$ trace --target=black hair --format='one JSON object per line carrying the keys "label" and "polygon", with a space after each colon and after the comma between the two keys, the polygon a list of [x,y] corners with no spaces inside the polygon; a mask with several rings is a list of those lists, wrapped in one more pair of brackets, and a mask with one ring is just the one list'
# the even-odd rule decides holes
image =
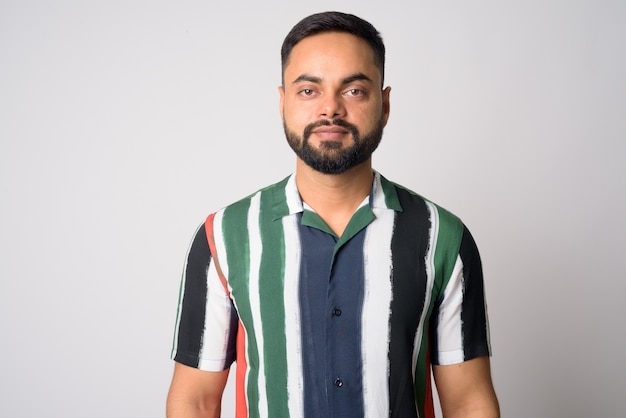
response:
{"label": "black hair", "polygon": [[283,78],[285,69],[288,64],[291,52],[295,45],[302,40],[307,37],[326,32],[342,32],[351,34],[364,40],[369,44],[373,51],[375,62],[381,73],[381,82],[384,78],[385,52],[385,47],[381,35],[373,25],[366,21],[354,15],[340,12],[322,12],[306,17],[296,24],[287,35],[284,40],[281,49],[281,61]]}

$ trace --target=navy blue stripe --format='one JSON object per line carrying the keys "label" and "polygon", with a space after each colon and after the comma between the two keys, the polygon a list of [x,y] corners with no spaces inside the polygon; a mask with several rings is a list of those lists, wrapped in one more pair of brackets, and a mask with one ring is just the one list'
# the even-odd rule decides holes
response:
{"label": "navy blue stripe", "polygon": [[[363,248],[365,229],[359,232],[337,249],[337,237],[314,227],[299,224],[302,247],[302,258],[300,284],[300,300],[303,353],[304,407],[306,417],[348,417],[360,418],[364,416],[361,345],[362,335],[360,330],[364,289]],[[333,264],[333,253],[336,249],[336,253]]]}
{"label": "navy blue stripe", "polygon": [[361,349],[362,345],[362,313],[364,293],[364,270],[363,247],[366,234],[365,229],[361,229],[358,233],[351,238],[335,254],[335,266],[331,274],[326,310],[328,318],[327,341],[327,355],[330,361],[327,373],[327,384],[332,385],[328,392],[333,417],[360,418],[364,417],[363,384],[363,366]]}
{"label": "navy blue stripe", "polygon": [[333,236],[312,227],[303,226],[301,222],[302,214],[298,214],[299,233],[301,241],[301,258],[299,291],[300,307],[304,386],[303,390],[305,418],[317,416],[324,417],[329,416],[329,407],[326,392],[326,386],[325,382],[327,365],[325,355],[325,322],[326,318],[325,311],[328,287],[328,280],[335,241]]}

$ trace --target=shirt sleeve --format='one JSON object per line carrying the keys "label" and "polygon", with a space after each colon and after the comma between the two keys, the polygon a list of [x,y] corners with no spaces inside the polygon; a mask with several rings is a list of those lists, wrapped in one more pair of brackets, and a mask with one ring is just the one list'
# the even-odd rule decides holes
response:
{"label": "shirt sleeve", "polygon": [[176,361],[189,366],[209,371],[223,371],[230,367],[235,358],[237,325],[238,321],[237,314],[229,294],[220,280],[208,242],[206,224],[202,224],[197,231],[188,252],[181,282],[176,326],[171,357]]}
{"label": "shirt sleeve", "polygon": [[491,355],[487,309],[486,305],[481,260],[475,241],[467,228],[463,226],[463,233],[459,250],[452,274],[431,316],[430,326],[431,352],[432,363],[440,365],[455,364],[485,355]]}

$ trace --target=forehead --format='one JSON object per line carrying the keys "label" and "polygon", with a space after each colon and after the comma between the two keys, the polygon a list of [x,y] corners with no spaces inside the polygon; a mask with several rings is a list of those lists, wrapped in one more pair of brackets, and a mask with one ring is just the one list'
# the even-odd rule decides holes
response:
{"label": "forehead", "polygon": [[374,53],[370,45],[364,40],[351,34],[340,32],[326,32],[304,38],[293,47],[285,71],[285,81],[288,83],[303,74],[320,75],[330,76],[336,73],[339,78],[344,73],[348,74],[363,73],[374,79],[379,79],[380,73],[375,61]]}

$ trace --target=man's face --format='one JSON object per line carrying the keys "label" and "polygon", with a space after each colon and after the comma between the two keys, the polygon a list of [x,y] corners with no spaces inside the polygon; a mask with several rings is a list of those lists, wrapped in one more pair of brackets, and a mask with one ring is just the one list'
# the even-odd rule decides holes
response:
{"label": "man's face", "polygon": [[280,109],[288,142],[299,158],[312,168],[325,174],[339,174],[369,159],[379,143],[389,115],[389,88],[381,90],[381,73],[375,63],[372,48],[363,40],[347,33],[329,32],[308,37],[299,42],[293,49],[284,72],[284,86],[280,87]]}

